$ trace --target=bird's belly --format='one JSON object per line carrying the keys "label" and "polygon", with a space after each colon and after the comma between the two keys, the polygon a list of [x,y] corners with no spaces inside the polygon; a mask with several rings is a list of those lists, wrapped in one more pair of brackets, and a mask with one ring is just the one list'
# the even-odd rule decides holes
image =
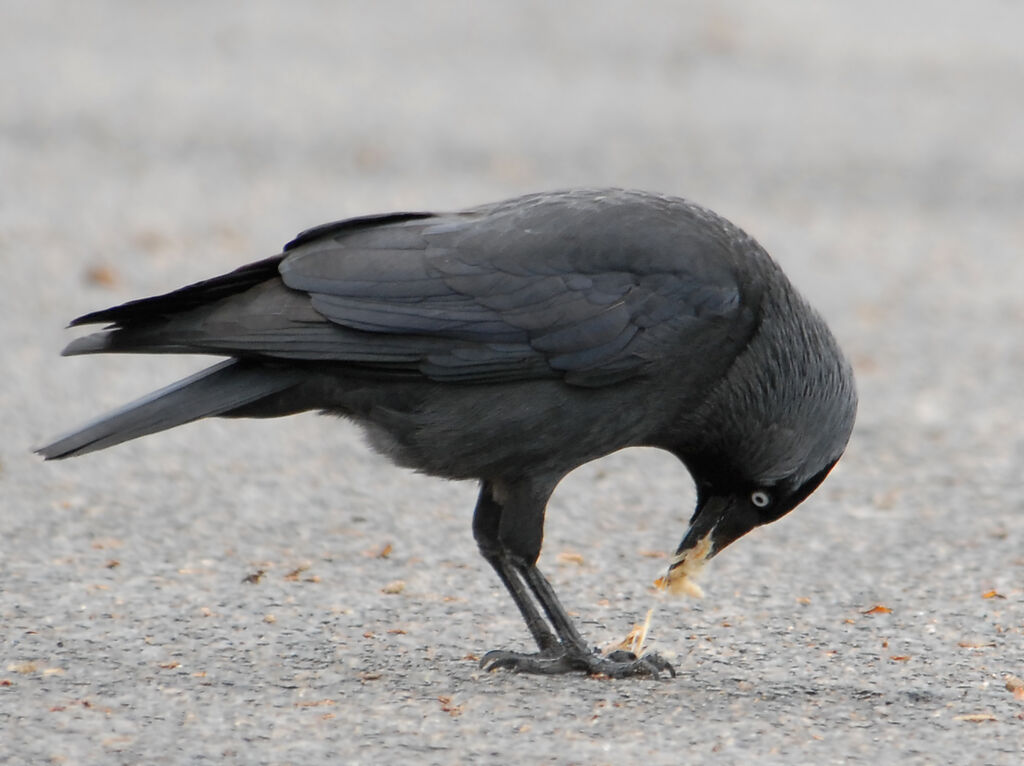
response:
{"label": "bird's belly", "polygon": [[508,477],[539,470],[565,471],[623,447],[647,444],[658,413],[650,412],[645,394],[626,385],[599,389],[574,388],[556,381],[528,381],[523,383],[486,386],[435,385],[428,390],[421,386],[409,391],[376,387],[372,396],[355,405],[351,399],[340,411],[363,427],[370,445],[399,465],[451,479]]}

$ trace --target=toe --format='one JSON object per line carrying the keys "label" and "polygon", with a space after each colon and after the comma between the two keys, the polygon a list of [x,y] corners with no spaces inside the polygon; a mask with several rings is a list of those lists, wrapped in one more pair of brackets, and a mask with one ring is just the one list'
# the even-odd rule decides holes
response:
{"label": "toe", "polygon": [[480,661],[480,667],[488,672],[500,669],[507,669],[517,673],[552,675],[576,672],[584,672],[594,676],[617,679],[633,677],[659,678],[663,672],[675,677],[673,666],[654,652],[638,659],[633,653],[620,650],[603,657],[590,653],[583,654],[562,648],[558,651],[529,654],[499,650],[487,652]]}
{"label": "toe", "polygon": [[672,664],[656,653],[652,652],[644,655],[639,661],[648,665],[660,672],[666,672],[673,678],[677,675]]}
{"label": "toe", "polygon": [[494,650],[486,653],[481,659],[479,663],[479,667],[484,670],[489,672],[497,669],[506,668],[512,669],[525,655],[508,651],[500,650]]}

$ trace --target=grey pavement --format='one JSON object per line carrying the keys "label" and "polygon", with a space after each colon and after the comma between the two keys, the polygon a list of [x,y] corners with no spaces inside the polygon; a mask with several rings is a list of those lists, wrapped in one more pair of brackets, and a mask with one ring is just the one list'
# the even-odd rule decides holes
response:
{"label": "grey pavement", "polygon": [[[1024,252],[1024,5],[1014,2],[846,3],[686,2],[177,3],[0,1],[0,530],[0,762],[16,764],[626,763],[1019,763],[1024,747],[1024,698],[1006,689],[1007,676],[1024,677]],[[481,674],[473,658],[490,648],[527,647],[522,621],[475,549],[469,527],[475,488],[402,472],[368,450],[352,425],[313,415],[263,422],[202,422],[65,463],[42,463],[29,447],[201,366],[206,359],[58,357],[74,315],[181,285],[272,254],[299,229],[334,218],[404,208],[451,208],[542,189],[599,183],[681,194],[716,209],[758,237],[826,316],[856,365],[861,415],[847,456],[821,490],[787,519],[744,538],[709,567],[703,600],[658,602],[651,646],[674,657],[679,677],[661,682]],[[551,505],[542,565],[594,644],[621,639],[655,600],[648,587],[681,537],[694,498],[689,476],[664,453],[630,450],[578,470],[560,486]]]}

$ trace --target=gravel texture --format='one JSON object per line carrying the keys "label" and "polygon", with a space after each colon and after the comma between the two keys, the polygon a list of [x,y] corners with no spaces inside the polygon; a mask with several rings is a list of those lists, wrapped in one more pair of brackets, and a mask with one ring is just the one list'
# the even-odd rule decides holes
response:
{"label": "gravel texture", "polygon": [[[1024,5],[1011,2],[896,4],[693,2],[172,3],[0,1],[0,309],[0,761],[15,764],[625,763],[1019,763],[1024,746],[1024,695],[1007,689],[1007,676],[1024,677],[1024,140]],[[333,218],[403,208],[452,208],[535,190],[591,183],[679,193],[714,208],[757,236],[831,323],[858,370],[862,413],[846,458],[814,498],[780,523],[753,533],[716,560],[704,579],[705,600],[659,603],[651,646],[676,658],[675,680],[611,682],[581,677],[545,678],[479,672],[474,658],[487,649],[525,647],[529,636],[475,547],[469,529],[475,487],[405,473],[369,451],[351,425],[311,415],[269,422],[203,422],[66,463],[42,463],[28,449],[92,416],[200,367],[205,360],[174,358],[58,358],[68,319],[89,310],[179,286],[276,252],[299,229]],[[694,499],[689,476],[666,454],[630,450],[578,470],[561,485],[550,507],[543,566],[595,645],[621,639],[654,601],[649,586],[680,539]]]}

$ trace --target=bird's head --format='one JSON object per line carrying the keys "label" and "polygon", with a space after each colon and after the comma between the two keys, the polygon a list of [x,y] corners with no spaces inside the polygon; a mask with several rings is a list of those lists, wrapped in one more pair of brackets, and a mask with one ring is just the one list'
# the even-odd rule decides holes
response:
{"label": "bird's head", "polygon": [[707,560],[756,527],[777,520],[799,505],[819,486],[843,454],[853,428],[857,405],[853,372],[823,320],[793,292],[787,292],[783,300],[767,301],[758,330],[708,400],[700,415],[700,438],[688,450],[676,452],[690,470],[697,487],[697,506],[670,568],[669,580],[677,567],[681,576],[695,559]]}
{"label": "bird's head", "polygon": [[792,479],[769,482],[744,481],[731,486],[698,485],[697,506],[682,541],[677,549],[670,571],[692,559],[693,553],[698,550],[700,559],[710,559],[732,543],[756,527],[775,521],[789,512],[810,495],[825,478],[837,461],[838,457],[826,464],[815,474],[798,484]]}

